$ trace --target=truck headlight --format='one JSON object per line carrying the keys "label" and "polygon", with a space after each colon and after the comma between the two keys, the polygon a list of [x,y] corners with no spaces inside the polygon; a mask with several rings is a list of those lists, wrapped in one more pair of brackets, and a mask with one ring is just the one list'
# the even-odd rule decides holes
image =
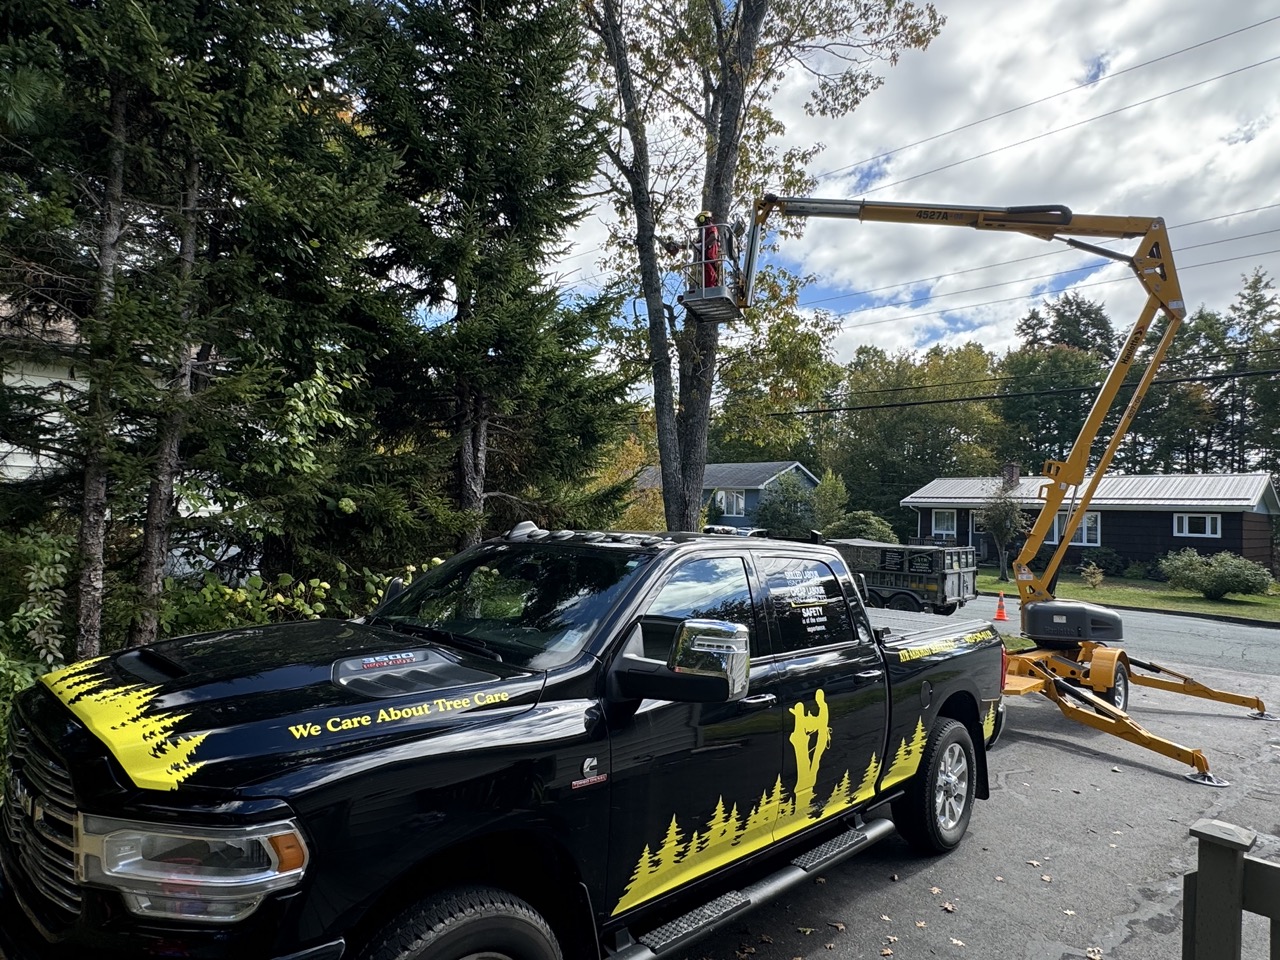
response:
{"label": "truck headlight", "polygon": [[292,821],[241,828],[212,828],[137,822],[83,815],[80,824],[80,869],[82,882],[117,890],[130,911],[140,916],[209,923],[231,923],[253,913],[267,893],[298,884],[310,859],[303,836]]}

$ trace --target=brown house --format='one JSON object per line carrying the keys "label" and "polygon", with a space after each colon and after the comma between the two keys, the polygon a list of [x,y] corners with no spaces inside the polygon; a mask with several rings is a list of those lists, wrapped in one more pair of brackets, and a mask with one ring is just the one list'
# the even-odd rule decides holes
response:
{"label": "brown house", "polygon": [[[1102,479],[1067,554],[1068,563],[1077,559],[1082,549],[1107,547],[1130,561],[1149,561],[1190,546],[1205,554],[1232,552],[1276,570],[1277,562],[1273,533],[1275,518],[1280,515],[1280,499],[1269,473],[1234,474],[1106,476]],[[954,538],[958,544],[977,546],[980,557],[995,557],[994,546],[976,523],[976,514],[1003,482],[999,477],[938,478],[900,501],[917,512],[919,537]],[[1034,516],[1040,505],[1039,491],[1044,477],[1023,477],[1011,492]],[[1047,541],[1055,545],[1064,514]]]}

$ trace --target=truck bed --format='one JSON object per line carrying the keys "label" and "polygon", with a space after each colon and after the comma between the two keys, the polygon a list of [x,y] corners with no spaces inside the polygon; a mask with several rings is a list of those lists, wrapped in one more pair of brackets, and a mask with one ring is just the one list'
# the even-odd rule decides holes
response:
{"label": "truck bed", "polygon": [[978,631],[992,628],[991,622],[981,619],[953,617],[942,619],[930,613],[868,608],[867,614],[873,628],[888,628],[890,633],[885,642],[890,648],[899,642],[925,642],[965,636]]}

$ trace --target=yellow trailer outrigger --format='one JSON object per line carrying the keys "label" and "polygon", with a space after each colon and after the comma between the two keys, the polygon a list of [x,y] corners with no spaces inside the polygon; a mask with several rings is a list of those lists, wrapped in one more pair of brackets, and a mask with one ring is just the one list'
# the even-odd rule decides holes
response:
{"label": "yellow trailer outrigger", "polygon": [[[1149,732],[1126,713],[1130,682],[1219,702],[1253,708],[1252,719],[1275,720],[1260,699],[1213,689],[1168,668],[1129,656],[1122,648],[1105,644],[1123,639],[1121,619],[1114,611],[1089,603],[1054,598],[1052,590],[1059,567],[1097,487],[1129,427],[1186,312],[1162,218],[1073,214],[1066,206],[985,207],[766,196],[757,201],[743,269],[730,271],[725,286],[689,290],[681,300],[693,318],[714,322],[735,319],[752,304],[754,279],[764,226],[770,215],[844,218],[865,221],[952,226],[1021,233],[1067,245],[1128,264],[1148,293],[1145,304],[1116,358],[1065,461],[1048,460],[1042,468],[1041,509],[1013,566],[1021,603],[1021,633],[1037,646],[1009,656],[1004,692],[1010,695],[1041,693],[1056,704],[1066,717],[1191,766],[1187,779],[1214,787],[1228,784],[1211,774],[1204,754]],[[1160,312],[1166,319],[1131,397],[1089,477],[1085,478],[1096,439]],[[1030,565],[1063,511],[1067,514],[1055,551],[1042,572],[1034,572]],[[1137,251],[1130,256],[1083,241],[1079,237],[1138,239]]]}

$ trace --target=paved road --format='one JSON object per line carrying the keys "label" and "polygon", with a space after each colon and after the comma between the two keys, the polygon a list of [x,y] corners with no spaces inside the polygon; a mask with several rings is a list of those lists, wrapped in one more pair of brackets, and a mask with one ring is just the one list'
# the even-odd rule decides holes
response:
{"label": "paved road", "polygon": [[[969,834],[956,852],[939,859],[918,859],[895,837],[829,872],[821,883],[796,889],[691,948],[690,960],[848,960],[879,957],[889,948],[893,959],[936,957],[1009,960],[1081,960],[1092,947],[1109,960],[1174,960],[1181,955],[1181,878],[1195,864],[1195,846],[1187,830],[1196,819],[1212,817],[1243,825],[1260,833],[1254,854],[1280,862],[1280,724],[1248,720],[1244,710],[1135,687],[1131,707],[1134,717],[1153,730],[1206,752],[1214,772],[1232,782],[1225,790],[1187,783],[1180,764],[1068,721],[1044,698],[1012,698],[1006,734],[992,753],[993,797],[976,808]],[[1162,616],[1154,621],[1153,640],[1134,632],[1133,647],[1213,686],[1260,695],[1274,712],[1280,712],[1280,675],[1255,669],[1243,672],[1176,661],[1161,648],[1177,629],[1210,637],[1219,625]],[[1267,958],[1267,921],[1254,917],[1245,920],[1245,960]],[[1280,643],[1280,631],[1270,630],[1271,643]]]}
{"label": "paved road", "polygon": [[[1258,626],[1219,621],[1197,617],[1169,615],[1131,610],[1121,610],[1126,636],[1123,646],[1136,657],[1160,663],[1165,660],[1280,676],[1280,625]],[[995,617],[997,598],[981,596],[964,607],[956,616],[968,615],[988,619]],[[1009,631],[1017,633],[1019,623],[1018,604],[1015,590],[1012,601],[1006,593],[1006,609]]]}

